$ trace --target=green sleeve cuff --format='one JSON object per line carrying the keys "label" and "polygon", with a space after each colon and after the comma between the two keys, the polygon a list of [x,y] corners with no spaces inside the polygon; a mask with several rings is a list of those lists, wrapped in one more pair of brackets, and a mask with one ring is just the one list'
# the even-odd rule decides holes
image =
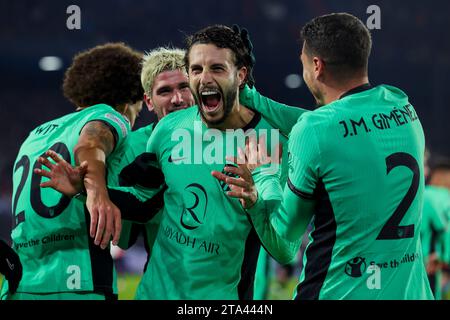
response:
{"label": "green sleeve cuff", "polygon": [[251,208],[247,209],[246,210],[251,217],[252,219],[257,216],[262,214],[265,213],[266,209],[266,204],[261,194],[262,193],[258,193],[258,197],[256,202]]}

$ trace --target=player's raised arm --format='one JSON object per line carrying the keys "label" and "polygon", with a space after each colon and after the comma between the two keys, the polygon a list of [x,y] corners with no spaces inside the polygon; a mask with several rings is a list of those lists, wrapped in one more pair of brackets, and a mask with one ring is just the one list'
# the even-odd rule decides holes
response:
{"label": "player's raised arm", "polygon": [[[302,114],[309,110],[290,106],[277,102],[262,95],[258,92],[254,86],[254,80],[251,70],[246,85],[240,87],[240,93],[239,97],[240,103],[261,113],[266,120],[273,126],[280,129],[280,131],[283,135],[288,136],[292,128]],[[253,67],[256,60],[253,51],[253,47],[248,30],[245,28],[241,28],[237,25],[233,25],[233,31],[237,34],[239,34],[245,47],[247,48],[248,52],[249,65]]]}
{"label": "player's raised arm", "polygon": [[[163,206],[163,195],[166,188],[163,175],[158,173],[157,168],[142,165],[142,155],[134,160],[129,166],[133,166],[136,175],[141,180],[132,181],[128,178],[129,186],[106,186],[108,197],[121,212],[121,218],[134,222],[143,223],[150,221]],[[47,188],[51,188],[69,197],[71,197],[84,192],[83,180],[88,169],[88,162],[84,161],[80,166],[74,167],[59,156],[56,152],[50,150],[46,152],[45,157],[41,157],[37,160],[49,170],[35,169],[34,173],[42,177],[48,178],[48,181],[41,183],[40,187]],[[50,162],[48,158],[52,159],[54,163]],[[141,181],[147,181],[144,185]]]}
{"label": "player's raised arm", "polygon": [[[291,262],[295,257],[301,244],[301,236],[309,223],[311,212],[310,203],[299,203],[298,198],[293,199],[285,192],[283,200],[279,176],[275,174],[271,174],[267,167],[270,162],[265,151],[265,142],[262,138],[258,143],[249,139],[244,156],[241,151],[238,159],[233,159],[238,167],[228,167],[224,170],[233,174],[238,178],[233,178],[218,172],[212,172],[213,176],[229,185],[232,190],[227,195],[240,199],[242,205],[246,210],[261,241],[267,251],[279,262],[283,264]],[[306,216],[299,217],[306,223],[300,225],[292,222],[297,219],[297,215],[289,217],[289,212],[299,212],[294,210],[301,210]],[[259,166],[265,166],[265,170],[256,170]]]}
{"label": "player's raised arm", "polygon": [[115,139],[112,130],[105,124],[99,121],[92,121],[85,125],[80,134],[78,142],[74,149],[75,162],[79,164],[86,161],[88,165],[87,171],[84,177],[84,185],[86,190],[87,198],[86,205],[91,215],[90,236],[95,238],[95,244],[100,245],[103,249],[107,247],[111,236],[113,237],[113,244],[117,244],[119,239],[121,226],[120,211],[110,200],[106,188],[106,159],[113,150],[115,146]]}
{"label": "player's raised arm", "polygon": [[308,110],[292,106],[290,106],[280,103],[262,95],[257,91],[255,87],[251,88],[246,85],[240,92],[239,99],[242,104],[261,113],[266,120],[273,126],[279,129],[283,135],[288,136],[300,116],[306,112],[308,112]]}

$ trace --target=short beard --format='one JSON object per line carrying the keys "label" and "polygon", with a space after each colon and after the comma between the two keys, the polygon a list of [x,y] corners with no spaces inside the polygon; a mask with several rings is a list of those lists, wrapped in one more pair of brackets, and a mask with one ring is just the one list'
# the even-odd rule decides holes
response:
{"label": "short beard", "polygon": [[318,90],[312,90],[312,88],[308,88],[311,93],[313,96],[315,100],[316,104],[316,109],[322,107],[324,104],[324,98],[320,91]]}

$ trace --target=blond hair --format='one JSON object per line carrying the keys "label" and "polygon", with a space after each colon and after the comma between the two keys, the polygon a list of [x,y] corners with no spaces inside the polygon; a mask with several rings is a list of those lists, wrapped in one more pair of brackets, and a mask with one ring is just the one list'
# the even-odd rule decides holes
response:
{"label": "blond hair", "polygon": [[162,72],[167,71],[179,70],[185,73],[184,66],[184,61],[185,51],[181,49],[175,48],[160,47],[146,53],[143,59],[141,75],[141,81],[143,89],[146,94],[151,96],[151,94],[154,83],[155,78]]}

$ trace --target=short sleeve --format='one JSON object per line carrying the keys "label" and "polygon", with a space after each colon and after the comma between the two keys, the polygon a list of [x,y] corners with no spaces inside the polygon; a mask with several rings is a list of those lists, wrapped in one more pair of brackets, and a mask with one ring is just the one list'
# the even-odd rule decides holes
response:
{"label": "short sleeve", "polygon": [[91,113],[87,114],[87,116],[83,119],[84,123],[80,130],[88,123],[94,121],[98,121],[102,122],[108,126],[113,134],[115,141],[116,146],[123,143],[128,134],[130,133],[131,129],[130,125],[127,119],[123,117],[120,113],[116,112],[113,108],[107,105],[100,105],[98,106],[93,106],[88,108],[93,108]]}

